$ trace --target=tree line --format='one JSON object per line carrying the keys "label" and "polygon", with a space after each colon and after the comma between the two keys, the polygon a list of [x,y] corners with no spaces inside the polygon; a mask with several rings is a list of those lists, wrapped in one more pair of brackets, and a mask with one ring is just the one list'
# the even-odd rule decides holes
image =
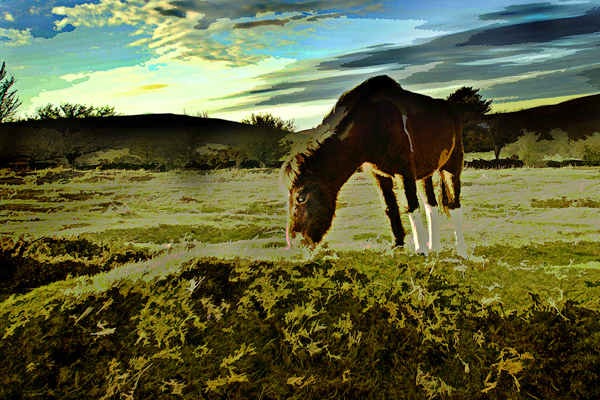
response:
{"label": "tree line", "polygon": [[[246,160],[255,160],[261,166],[276,162],[286,155],[291,149],[292,142],[284,138],[297,129],[292,120],[287,121],[268,113],[252,114],[240,122],[264,128],[256,136],[249,138],[238,148],[209,149],[201,154],[197,152],[199,141],[198,135],[190,134],[183,138],[171,141],[166,146],[144,140],[131,144],[130,156],[143,164],[159,163],[170,167],[199,166],[207,168],[215,168],[234,165],[239,168]],[[501,119],[492,126],[482,123],[482,117],[490,114],[492,100],[485,100],[478,90],[472,87],[461,87],[445,99],[454,104],[461,114],[465,152],[477,152],[493,150],[497,159],[502,148],[508,144],[514,142],[521,134],[519,127]],[[89,132],[67,132],[60,133],[60,137],[40,139],[28,156],[38,159],[66,158],[67,162],[73,166],[78,157],[108,148],[94,141]],[[95,107],[80,104],[62,103],[57,106],[50,104],[36,108],[34,116],[28,116],[25,120],[40,120],[66,118],[80,118],[116,116],[115,108],[108,106]],[[23,120],[16,118],[16,112],[21,103],[12,87],[16,81],[13,75],[7,79],[5,61],[0,69],[0,123]],[[205,111],[200,117],[208,117]]]}

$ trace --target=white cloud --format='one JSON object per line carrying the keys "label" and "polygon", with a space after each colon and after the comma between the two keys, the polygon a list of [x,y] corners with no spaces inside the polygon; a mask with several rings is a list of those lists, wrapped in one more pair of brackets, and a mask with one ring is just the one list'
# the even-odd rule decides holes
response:
{"label": "white cloud", "polygon": [[[114,106],[117,112],[125,114],[156,113],[180,113],[185,109],[187,113],[193,114],[199,111],[208,110],[212,117],[211,110],[223,107],[235,100],[208,101],[213,98],[230,95],[241,90],[249,90],[263,82],[257,76],[279,70],[295,60],[269,58],[256,64],[237,68],[230,68],[223,62],[210,62],[198,59],[182,60],[178,57],[183,50],[174,48],[141,65],[117,68],[107,71],[64,75],[60,78],[75,83],[67,88],[50,91],[44,91],[32,98],[27,111],[31,112],[40,106],[50,103],[65,102]],[[80,82],[76,80],[88,76],[87,80]],[[155,65],[167,64],[158,68]]]}
{"label": "white cloud", "polygon": [[4,37],[10,40],[4,42],[0,41],[0,48],[3,46],[10,47],[14,47],[23,46],[31,44],[33,38],[31,34],[31,29],[29,28],[25,30],[10,29],[0,28],[0,38]]}
{"label": "white cloud", "polygon": [[69,82],[87,77],[88,75],[88,73],[79,73],[75,74],[68,74],[61,76],[61,78]]}

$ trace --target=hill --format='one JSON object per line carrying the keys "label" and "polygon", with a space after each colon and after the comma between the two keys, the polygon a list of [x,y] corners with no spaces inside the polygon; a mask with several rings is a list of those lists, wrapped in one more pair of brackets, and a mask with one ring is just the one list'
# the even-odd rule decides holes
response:
{"label": "hill", "polygon": [[228,146],[238,147],[244,138],[259,131],[257,127],[243,123],[213,118],[203,118],[184,115],[168,114],[144,114],[137,115],[64,119],[34,120],[0,124],[0,134],[8,134],[20,141],[25,139],[27,135],[44,131],[74,132],[85,131],[97,133],[105,140],[122,142],[140,137],[162,140],[193,133],[199,135],[199,143],[216,143]]}
{"label": "hill", "polygon": [[539,140],[552,140],[551,131],[556,130],[560,130],[567,133],[570,139],[575,140],[583,139],[595,132],[600,132],[600,94],[570,100],[554,105],[539,106],[533,108],[506,113],[491,114],[484,117],[484,120],[488,123],[493,124],[499,121],[509,121],[520,129],[533,132],[541,133]]}
{"label": "hill", "polygon": [[142,158],[144,153],[167,151],[171,153],[201,148],[208,145],[219,145],[237,148],[242,146],[246,138],[259,134],[262,129],[251,125],[220,119],[171,114],[145,114],[140,115],[63,119],[33,120],[0,124],[0,159],[6,160],[23,159],[32,159],[41,160],[51,158],[54,150],[60,149],[59,153],[66,154],[70,152],[77,157],[100,150],[130,149],[130,153]]}

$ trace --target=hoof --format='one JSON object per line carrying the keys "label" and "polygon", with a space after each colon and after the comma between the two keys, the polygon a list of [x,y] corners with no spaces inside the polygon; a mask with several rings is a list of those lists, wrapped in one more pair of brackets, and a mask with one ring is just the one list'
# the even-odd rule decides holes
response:
{"label": "hoof", "polygon": [[424,248],[417,248],[415,249],[415,253],[426,256],[426,258],[429,254],[428,248],[426,247],[422,247]]}

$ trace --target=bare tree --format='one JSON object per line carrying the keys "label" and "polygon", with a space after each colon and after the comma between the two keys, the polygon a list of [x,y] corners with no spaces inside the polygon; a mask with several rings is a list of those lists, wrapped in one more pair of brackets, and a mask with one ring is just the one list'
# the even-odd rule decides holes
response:
{"label": "bare tree", "polygon": [[59,106],[55,106],[51,103],[36,109],[36,115],[33,119],[43,119],[76,118],[101,117],[113,116],[117,115],[114,107],[104,106],[96,107],[79,104],[63,103]]}
{"label": "bare tree", "polygon": [[277,161],[291,150],[292,141],[284,139],[288,134],[296,132],[296,127],[293,120],[286,121],[279,117],[276,117],[269,113],[253,114],[240,122],[257,126],[263,129],[258,134],[250,138],[247,138],[243,147],[243,151],[250,157],[259,161],[262,167],[265,167],[266,163]]}
{"label": "bare tree", "polygon": [[13,75],[10,79],[6,79],[5,62],[3,62],[0,71],[0,122],[7,120],[11,120],[14,116],[18,107],[22,104],[16,95],[17,90],[9,91],[11,87],[16,81]]}

